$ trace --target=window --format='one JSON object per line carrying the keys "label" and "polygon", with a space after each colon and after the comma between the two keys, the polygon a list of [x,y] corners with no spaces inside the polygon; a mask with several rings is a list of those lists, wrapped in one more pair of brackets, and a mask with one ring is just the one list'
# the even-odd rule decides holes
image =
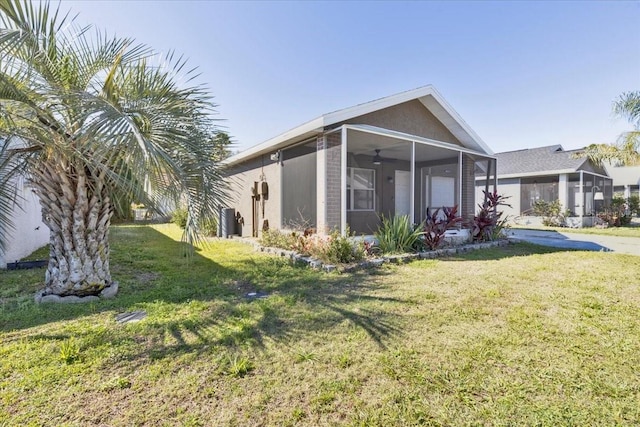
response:
{"label": "window", "polygon": [[352,168],[347,168],[347,210],[358,211],[373,211],[375,208],[374,204],[375,188],[375,170],[370,169]]}

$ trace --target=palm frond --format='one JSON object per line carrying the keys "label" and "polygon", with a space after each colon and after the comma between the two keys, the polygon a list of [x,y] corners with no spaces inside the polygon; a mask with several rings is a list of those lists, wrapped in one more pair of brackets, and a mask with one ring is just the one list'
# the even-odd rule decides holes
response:
{"label": "palm frond", "polygon": [[614,103],[613,112],[618,116],[626,119],[634,126],[636,130],[640,131],[640,91],[624,92]]}
{"label": "palm frond", "polygon": [[[81,168],[108,188],[112,199],[140,201],[158,213],[167,214],[166,210],[184,203],[190,212],[184,238],[186,242],[197,242],[200,218],[216,214],[227,192],[221,170],[220,141],[216,139],[216,122],[212,117],[216,107],[206,87],[196,84],[197,69],[188,67],[186,60],[172,51],[162,58],[152,50],[129,39],[110,37],[99,31],[92,32],[90,27],[78,27],[69,15],[60,16],[49,4],[0,0],[0,104],[0,131],[5,135],[17,135],[30,146],[39,147],[40,151],[31,153],[27,163],[24,158],[5,159],[11,176],[34,173],[49,159],[59,159],[63,167]],[[13,196],[5,189],[3,210],[5,217],[9,215],[8,202]]]}

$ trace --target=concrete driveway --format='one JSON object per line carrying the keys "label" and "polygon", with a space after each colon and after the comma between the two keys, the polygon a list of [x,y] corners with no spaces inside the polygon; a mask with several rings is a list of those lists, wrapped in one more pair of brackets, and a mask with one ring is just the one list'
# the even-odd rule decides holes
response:
{"label": "concrete driveway", "polygon": [[519,241],[524,241],[545,246],[568,249],[614,252],[640,256],[640,238],[609,236],[576,233],[572,232],[564,232],[541,230],[513,229],[509,229],[507,233],[510,240]]}

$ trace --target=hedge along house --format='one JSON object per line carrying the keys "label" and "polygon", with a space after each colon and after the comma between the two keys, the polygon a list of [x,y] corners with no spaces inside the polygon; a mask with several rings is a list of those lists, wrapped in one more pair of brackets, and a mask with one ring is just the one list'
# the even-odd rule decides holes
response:
{"label": "hedge along house", "polygon": [[[596,165],[587,158],[578,156],[579,150],[565,151],[560,144],[542,147],[499,153],[495,155],[498,161],[497,174],[500,193],[511,198],[507,201],[512,208],[505,207],[504,211],[513,221],[541,225],[541,219],[535,216],[533,210],[534,204],[539,201],[552,202],[559,200],[563,210],[568,210],[571,217],[566,219],[569,226],[593,226],[595,214],[609,206],[613,193],[612,180],[604,168]],[[485,177],[478,175],[477,180],[477,191],[479,195],[485,184]]]}
{"label": "hedge along house", "polygon": [[348,229],[357,233],[372,234],[379,226],[381,216],[408,215],[414,224],[424,219],[428,208],[458,205],[461,217],[472,217],[476,208],[474,175],[480,170],[486,175],[488,186],[495,183],[495,161],[491,151],[433,87],[430,85],[324,115],[227,159],[229,181],[238,225],[237,233],[244,236],[256,236],[266,228],[290,229],[315,228],[321,233],[337,230],[344,234]]}

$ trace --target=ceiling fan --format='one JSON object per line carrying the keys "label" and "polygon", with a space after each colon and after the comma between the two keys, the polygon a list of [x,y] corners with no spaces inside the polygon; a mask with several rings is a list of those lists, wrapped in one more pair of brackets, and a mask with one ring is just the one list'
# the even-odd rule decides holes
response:
{"label": "ceiling fan", "polygon": [[372,159],[372,163],[375,165],[379,165],[383,162],[395,162],[396,160],[397,159],[388,158],[384,158],[380,156],[380,149],[375,149],[375,154]]}

